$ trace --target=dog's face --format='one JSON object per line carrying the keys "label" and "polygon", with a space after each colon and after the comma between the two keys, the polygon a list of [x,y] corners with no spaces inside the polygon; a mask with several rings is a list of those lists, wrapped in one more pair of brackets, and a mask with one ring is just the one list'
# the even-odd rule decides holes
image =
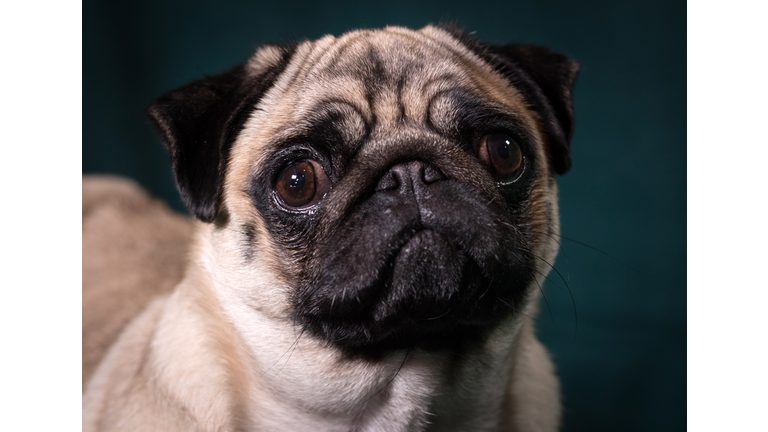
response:
{"label": "dog's face", "polygon": [[558,231],[555,173],[562,174],[570,167],[569,142],[572,130],[571,93],[578,67],[574,62],[536,47],[483,45],[454,30],[428,27],[417,32],[396,27],[378,31],[361,31],[285,47],[264,46],[243,66],[169,93],[148,109],[170,151],[179,188],[190,212],[209,225],[209,249],[221,294],[278,321],[293,321],[309,334],[351,353],[411,346],[438,346],[485,333],[507,318],[523,312],[541,274],[545,274],[556,250],[553,237]]}

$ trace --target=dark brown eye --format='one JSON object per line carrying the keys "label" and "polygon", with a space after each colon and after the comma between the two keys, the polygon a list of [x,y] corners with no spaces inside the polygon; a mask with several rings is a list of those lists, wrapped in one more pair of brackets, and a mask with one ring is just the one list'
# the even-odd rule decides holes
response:
{"label": "dark brown eye", "polygon": [[484,137],[479,150],[479,157],[489,168],[498,181],[508,181],[515,180],[519,173],[523,165],[523,157],[520,147],[516,141],[508,135],[500,133],[494,133]]}
{"label": "dark brown eye", "polygon": [[297,208],[306,207],[316,203],[329,191],[329,181],[322,168],[317,162],[309,160],[302,160],[291,164],[284,168],[277,178],[275,188],[279,197],[287,206]]}

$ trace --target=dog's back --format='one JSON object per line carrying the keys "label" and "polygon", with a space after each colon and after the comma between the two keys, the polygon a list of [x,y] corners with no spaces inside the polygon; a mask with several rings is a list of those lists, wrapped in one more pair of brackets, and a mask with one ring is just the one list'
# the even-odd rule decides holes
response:
{"label": "dog's back", "polygon": [[83,247],[82,374],[84,388],[107,350],[130,320],[143,310],[152,299],[169,293],[182,278],[193,224],[191,220],[170,211],[166,205],[152,198],[132,181],[106,176],[84,176],[82,185],[83,217],[82,237]]}

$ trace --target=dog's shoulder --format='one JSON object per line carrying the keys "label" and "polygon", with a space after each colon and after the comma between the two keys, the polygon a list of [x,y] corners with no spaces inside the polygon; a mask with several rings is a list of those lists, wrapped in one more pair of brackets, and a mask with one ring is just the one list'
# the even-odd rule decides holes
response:
{"label": "dog's shoulder", "polygon": [[83,316],[83,386],[87,382],[106,351],[129,321],[137,315],[155,298],[170,292],[183,276],[193,225],[191,219],[172,212],[167,206],[151,197],[136,183],[126,179],[108,176],[84,176],[82,184]]}
{"label": "dog's shoulder", "polygon": [[533,431],[537,430],[548,431],[558,430],[562,417],[562,407],[560,397],[560,387],[555,370],[555,366],[547,350],[536,336],[532,319],[526,318],[521,326],[509,390],[505,403],[506,409],[505,424],[510,430]]}

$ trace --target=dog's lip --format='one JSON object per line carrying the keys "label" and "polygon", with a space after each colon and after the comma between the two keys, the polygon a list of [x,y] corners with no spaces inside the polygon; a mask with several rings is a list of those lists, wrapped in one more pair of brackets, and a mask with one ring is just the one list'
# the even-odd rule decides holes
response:
{"label": "dog's lip", "polygon": [[430,237],[441,240],[446,243],[448,247],[452,247],[446,239],[437,231],[431,228],[419,225],[419,227],[408,231],[399,238],[397,242],[397,246],[391,249],[387,263],[393,263],[405,253],[411,252],[410,248],[416,246],[412,244],[419,239],[429,239]]}
{"label": "dog's lip", "polygon": [[431,233],[440,237],[442,237],[433,230],[429,228],[424,228],[422,227],[413,231],[412,231],[407,235],[403,237],[402,244],[398,249],[397,247],[397,253],[401,253],[405,248],[405,252],[409,251],[407,248],[413,241],[420,237],[428,235]]}

